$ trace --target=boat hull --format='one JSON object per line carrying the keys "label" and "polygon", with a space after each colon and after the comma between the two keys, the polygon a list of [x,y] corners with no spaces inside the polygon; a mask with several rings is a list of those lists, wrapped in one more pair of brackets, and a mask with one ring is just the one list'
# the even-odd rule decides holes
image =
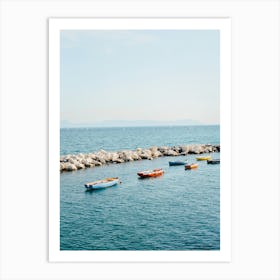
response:
{"label": "boat hull", "polygon": [[220,159],[215,159],[217,160],[207,160],[207,163],[210,164],[220,164]]}
{"label": "boat hull", "polygon": [[147,178],[156,177],[160,176],[164,174],[164,171],[161,169],[156,169],[152,171],[148,171],[138,172],[137,175],[141,178]]}
{"label": "boat hull", "polygon": [[187,163],[188,162],[179,161],[175,161],[173,162],[169,162],[169,166],[175,166],[182,165],[186,165]]}
{"label": "boat hull", "polygon": [[211,156],[206,156],[204,157],[196,157],[197,162],[198,161],[202,161],[211,160]]}
{"label": "boat hull", "polygon": [[198,164],[187,164],[186,166],[185,164],[185,169],[188,170],[189,170],[193,169],[198,168]]}
{"label": "boat hull", "polygon": [[87,190],[95,190],[102,189],[114,186],[118,184],[119,183],[119,179],[117,177],[116,179],[105,182],[95,183],[93,181],[92,185],[91,183],[88,183],[84,185]]}

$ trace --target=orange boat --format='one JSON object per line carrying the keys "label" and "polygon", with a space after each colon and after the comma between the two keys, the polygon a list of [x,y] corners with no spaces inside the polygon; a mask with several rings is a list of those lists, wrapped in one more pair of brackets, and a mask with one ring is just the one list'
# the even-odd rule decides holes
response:
{"label": "orange boat", "polygon": [[185,169],[188,170],[196,168],[198,168],[198,164],[191,163],[193,164],[189,164],[185,165]]}
{"label": "orange boat", "polygon": [[153,169],[155,170],[150,170],[139,172],[136,174],[142,178],[155,177],[160,176],[164,174],[164,171],[161,169]]}

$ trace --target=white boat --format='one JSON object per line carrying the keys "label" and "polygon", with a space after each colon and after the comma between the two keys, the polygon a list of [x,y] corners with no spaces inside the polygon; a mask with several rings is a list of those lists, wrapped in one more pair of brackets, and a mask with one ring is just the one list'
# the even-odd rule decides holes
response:
{"label": "white boat", "polygon": [[101,180],[96,181],[87,183],[84,185],[87,190],[93,190],[106,188],[111,187],[119,183],[120,183],[120,181],[118,177],[114,178],[108,178]]}

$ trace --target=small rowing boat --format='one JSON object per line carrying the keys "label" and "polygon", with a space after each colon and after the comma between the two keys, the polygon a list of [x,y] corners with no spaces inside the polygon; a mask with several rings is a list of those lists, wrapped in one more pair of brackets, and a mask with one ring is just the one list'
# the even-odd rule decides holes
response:
{"label": "small rowing boat", "polygon": [[169,161],[169,166],[172,166],[185,165],[187,164],[187,161]]}
{"label": "small rowing boat", "polygon": [[160,176],[164,174],[164,171],[161,169],[153,169],[155,170],[150,170],[139,172],[136,174],[142,178],[144,178],[155,177]]}
{"label": "small rowing boat", "polygon": [[196,157],[196,160],[200,161],[207,160],[211,160],[211,156],[203,156],[201,157]]}
{"label": "small rowing boat", "polygon": [[198,164],[192,163],[193,164],[189,164],[185,165],[185,169],[188,170],[198,168]]}
{"label": "small rowing boat", "polygon": [[210,160],[207,160],[207,163],[210,164],[220,164],[220,159],[214,159]]}
{"label": "small rowing boat", "polygon": [[87,183],[84,185],[87,190],[93,190],[106,188],[111,187],[119,183],[121,183],[120,182],[119,178],[115,177],[117,178],[108,178],[101,180],[96,181]]}

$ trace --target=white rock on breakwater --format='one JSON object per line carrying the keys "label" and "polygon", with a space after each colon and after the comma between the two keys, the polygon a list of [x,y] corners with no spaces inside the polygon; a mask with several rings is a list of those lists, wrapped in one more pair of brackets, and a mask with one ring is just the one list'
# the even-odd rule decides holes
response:
{"label": "white rock on breakwater", "polygon": [[160,147],[154,146],[146,149],[138,148],[132,151],[130,150],[125,150],[114,152],[108,152],[104,150],[101,150],[95,153],[81,154],[61,156],[60,159],[60,171],[74,171],[80,169],[89,168],[99,166],[106,164],[120,163],[146,159],[151,160],[158,157],[167,156],[180,156],[190,154],[198,154],[216,152],[220,152],[220,145],[202,144],[195,144],[193,145],[176,146],[170,147],[164,146]]}

